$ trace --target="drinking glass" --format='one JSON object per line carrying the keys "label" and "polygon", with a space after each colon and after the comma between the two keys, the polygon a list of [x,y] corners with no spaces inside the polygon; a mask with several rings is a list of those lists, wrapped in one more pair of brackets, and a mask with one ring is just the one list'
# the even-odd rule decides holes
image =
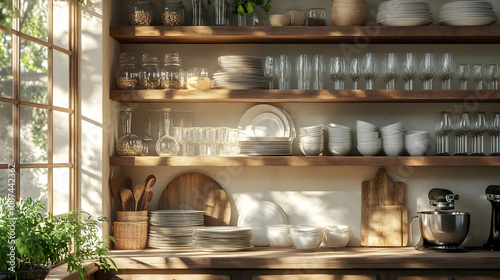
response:
{"label": "drinking glass", "polygon": [[360,59],[356,58],[353,58],[351,61],[350,65],[349,74],[350,77],[353,82],[353,89],[358,89],[358,81],[361,77],[361,63]]}
{"label": "drinking glass", "polygon": [[495,83],[494,74],[497,70],[497,65],[495,64],[490,64],[486,66],[485,65],[484,74],[484,80],[486,81],[488,89],[490,90],[494,90],[495,88]]}
{"label": "drinking glass", "polygon": [[493,86],[493,90],[497,90],[499,89],[500,77],[500,65],[497,64],[496,67],[493,72],[493,76],[492,80]]}
{"label": "drinking glass", "polygon": [[413,82],[416,78],[418,74],[417,69],[417,63],[415,55],[412,53],[406,53],[405,56],[404,60],[403,60],[401,69],[402,75],[401,75],[405,83],[404,88],[406,90],[413,90]]}
{"label": "drinking glass", "polygon": [[382,63],[382,77],[383,79],[386,83],[386,89],[389,90],[394,90],[395,88],[395,83],[399,77],[398,60],[397,55],[394,53],[389,53],[383,58]]}
{"label": "drinking glass", "polygon": [[144,124],[145,126],[145,132],[144,137],[141,138],[142,142],[142,146],[141,155],[144,156],[154,156],[156,155],[155,150],[155,143],[153,142],[152,135],[152,121],[155,115],[154,111],[150,110],[148,110],[146,114],[146,119]]}
{"label": "drinking glass", "polygon": [[468,145],[467,136],[471,129],[471,118],[469,112],[460,112],[454,116],[453,123],[453,128],[455,136],[455,156],[464,156],[468,155]]}
{"label": "drinking glass", "polygon": [[197,143],[195,137],[195,133],[197,128],[191,127],[187,127],[182,129],[182,138],[181,138],[184,143],[186,152],[186,156],[194,156],[195,154],[195,144]]}
{"label": "drinking glass", "polygon": [[274,79],[275,79],[277,75],[276,66],[276,61],[273,57],[267,56],[265,62],[264,77],[268,80],[269,84],[269,89],[273,89]]}
{"label": "drinking glass", "polygon": [[198,150],[198,155],[201,156],[207,156],[208,152],[207,151],[207,145],[209,141],[208,137],[208,133],[206,132],[206,128],[202,127],[196,127],[198,128],[194,128],[194,135],[193,133],[195,143],[198,144],[199,149]]}
{"label": "drinking glass", "polygon": [[493,156],[500,156],[500,112],[494,112],[488,116],[488,132],[491,137],[491,151],[490,155]]}
{"label": "drinking glass", "polygon": [[228,139],[228,134],[229,128],[225,127],[218,127],[217,130],[217,155],[222,156],[224,156],[228,155],[228,147],[227,143]]}
{"label": "drinking glass", "polygon": [[444,53],[440,61],[439,68],[439,79],[441,80],[442,84],[442,89],[445,90],[450,90],[451,88],[451,81],[455,74],[455,64],[453,55],[450,53]]}
{"label": "drinking glass", "polygon": [[279,89],[290,89],[291,76],[292,72],[292,68],[290,60],[288,56],[286,55],[280,55],[278,62],[277,69],[277,76],[279,83]]}
{"label": "drinking glass", "polygon": [[183,127],[173,127],[173,137],[178,141],[180,148],[180,154],[183,156],[187,156],[187,147],[183,137]]}
{"label": "drinking glass", "polygon": [[307,55],[302,54],[297,57],[296,70],[297,75],[298,89],[310,89],[311,71],[311,69],[312,71],[310,58]]}
{"label": "drinking glass", "polygon": [[434,125],[434,130],[437,140],[437,156],[449,156],[449,135],[453,130],[451,113],[446,111],[437,114],[435,118]]}
{"label": "drinking glass", "polygon": [[375,54],[371,53],[366,53],[362,61],[361,73],[366,81],[366,89],[370,90],[373,89],[373,83],[377,78],[377,69],[378,67]]}
{"label": "drinking glass", "polygon": [[484,71],[483,68],[484,68],[482,64],[477,64],[472,66],[472,78],[475,82],[476,87],[474,88],[477,90],[482,90],[483,88]]}
{"label": "drinking glass", "polygon": [[207,144],[207,156],[216,156],[217,154],[217,129],[213,127],[206,127],[205,130],[206,138],[208,139]]}
{"label": "drinking glass", "polygon": [[334,89],[339,90],[345,89],[344,88],[344,82],[346,75],[345,59],[342,57],[334,57],[330,59],[330,77],[334,83]]}
{"label": "drinking glass", "polygon": [[316,90],[320,90],[324,89],[324,79],[325,65],[324,60],[322,55],[315,55],[312,60],[312,73],[313,89]]}
{"label": "drinking glass", "polygon": [[433,53],[425,53],[421,60],[420,65],[420,70],[419,77],[420,79],[423,83],[423,89],[426,90],[432,90],[433,82],[433,81],[436,77],[436,71],[435,58]]}
{"label": "drinking glass", "polygon": [[470,68],[469,64],[460,64],[457,69],[457,73],[460,83],[461,90],[467,90],[467,85],[470,75]]}
{"label": "drinking glass", "polygon": [[475,156],[484,156],[484,133],[488,132],[488,127],[486,123],[486,117],[484,112],[478,112],[473,115],[472,122],[472,131],[473,135],[472,142],[473,140],[472,149],[473,147],[472,155]]}

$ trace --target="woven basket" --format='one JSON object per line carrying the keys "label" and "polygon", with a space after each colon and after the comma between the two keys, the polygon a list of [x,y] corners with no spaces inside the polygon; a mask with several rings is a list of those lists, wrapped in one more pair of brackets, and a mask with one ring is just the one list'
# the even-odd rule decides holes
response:
{"label": "woven basket", "polygon": [[145,211],[117,211],[115,212],[116,216],[116,221],[119,222],[137,222],[148,221],[149,219],[147,210],[143,210]]}
{"label": "woven basket", "polygon": [[115,249],[127,250],[142,249],[146,247],[148,235],[148,221],[144,221],[140,222],[113,222],[113,235],[115,239]]}

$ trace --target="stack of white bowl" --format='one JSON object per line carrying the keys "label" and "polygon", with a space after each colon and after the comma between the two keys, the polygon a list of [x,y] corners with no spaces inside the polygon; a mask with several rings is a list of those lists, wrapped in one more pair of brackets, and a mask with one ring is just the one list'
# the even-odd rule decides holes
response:
{"label": "stack of white bowl", "polygon": [[282,224],[279,224],[275,225],[269,225],[267,229],[267,236],[269,241],[269,245],[275,247],[289,247],[293,244],[292,243],[290,235],[290,229],[293,225]]}
{"label": "stack of white bowl", "polygon": [[340,247],[345,247],[347,244],[349,240],[350,236],[350,227],[346,225],[330,225],[324,227],[324,235],[325,233],[324,240],[325,244],[329,247],[337,248]]}
{"label": "stack of white bowl", "polygon": [[425,131],[419,131],[409,130],[405,136],[405,148],[406,150],[410,156],[421,156],[425,155],[426,152],[428,147],[428,133]]}
{"label": "stack of white bowl", "polygon": [[403,126],[402,122],[396,122],[398,123],[391,124],[381,128],[380,130],[382,135],[383,148],[384,152],[387,156],[398,156],[402,154],[404,147],[404,137]]}
{"label": "stack of white bowl", "polygon": [[291,228],[290,233],[293,245],[297,249],[304,250],[308,250],[315,249],[319,247],[323,239],[324,234],[322,226],[304,225],[299,225]]}
{"label": "stack of white bowl", "polygon": [[324,144],[323,125],[315,125],[317,126],[302,127],[300,129],[299,140],[300,138],[299,147],[300,151],[306,156],[317,156],[321,154],[324,148]]}
{"label": "stack of white bowl", "polygon": [[344,156],[349,154],[352,146],[351,135],[351,131],[349,127],[344,126],[336,124],[331,123],[327,125],[329,141],[328,144],[328,148],[332,155]]}
{"label": "stack of white bowl", "polygon": [[376,126],[370,123],[358,120],[356,126],[357,124],[357,147],[359,152],[364,156],[373,156],[377,154],[380,150],[382,146],[382,142],[380,136],[379,138],[379,133]]}

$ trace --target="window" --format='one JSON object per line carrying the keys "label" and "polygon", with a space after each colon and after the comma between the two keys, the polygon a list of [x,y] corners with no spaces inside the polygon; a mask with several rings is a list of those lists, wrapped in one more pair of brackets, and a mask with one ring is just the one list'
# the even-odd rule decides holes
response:
{"label": "window", "polygon": [[57,215],[76,208],[76,141],[75,115],[76,105],[76,19],[76,4],[74,0],[8,0],[19,12],[16,17],[4,19],[0,30],[0,197],[9,194],[8,183],[9,164],[16,164],[16,175],[15,194],[17,199],[29,197],[37,198],[47,205],[47,210]]}

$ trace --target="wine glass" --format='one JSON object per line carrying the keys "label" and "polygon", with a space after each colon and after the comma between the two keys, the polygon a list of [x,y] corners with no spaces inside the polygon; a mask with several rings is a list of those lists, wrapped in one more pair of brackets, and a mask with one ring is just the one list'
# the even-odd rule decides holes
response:
{"label": "wine glass", "polygon": [[419,77],[421,81],[422,79],[423,85],[423,89],[426,90],[432,90],[432,87],[433,81],[436,77],[436,68],[434,54],[432,53],[425,53],[421,60],[420,65],[420,70]]}
{"label": "wine glass", "polygon": [[366,89],[370,90],[373,89],[373,83],[377,78],[377,69],[378,67],[375,54],[371,53],[366,53],[362,61],[361,72],[363,76],[366,81]]}
{"label": "wine glass", "polygon": [[292,72],[292,68],[290,60],[288,56],[286,55],[280,55],[278,62],[277,69],[277,76],[279,84],[279,89],[283,90],[284,89],[290,89],[290,85]]}
{"label": "wine glass", "polygon": [[467,85],[470,75],[470,68],[469,64],[460,64],[457,69],[457,73],[460,83],[461,90],[467,90]]}
{"label": "wine glass", "polygon": [[413,90],[413,82],[416,78],[418,74],[417,71],[417,64],[415,56],[413,53],[406,53],[401,67],[402,75],[401,75],[405,83],[404,89],[407,90]]}
{"label": "wine glass", "polygon": [[500,112],[494,112],[488,116],[488,132],[491,137],[491,151],[490,155],[493,156],[500,156]]}
{"label": "wine glass", "polygon": [[442,89],[445,90],[450,90],[451,88],[451,79],[454,77],[455,73],[455,64],[453,55],[450,53],[444,53],[440,61],[439,70],[439,79],[441,80],[442,84]]}
{"label": "wine glass", "polygon": [[310,89],[311,72],[311,62],[308,56],[308,55],[303,54],[298,56],[297,60],[296,69],[297,73],[298,89]]}
{"label": "wine glass", "polygon": [[344,82],[346,75],[345,59],[342,57],[334,57],[330,59],[330,77],[334,83],[334,89],[339,90],[344,89]]}
{"label": "wine glass", "polygon": [[464,156],[468,155],[468,149],[467,136],[471,129],[471,118],[469,112],[460,112],[454,116],[453,123],[453,128],[455,135],[455,155],[460,156]]}
{"label": "wine glass", "polygon": [[277,75],[276,66],[276,61],[273,57],[269,56],[267,56],[265,62],[264,75],[267,80],[268,80],[269,84],[269,89],[273,89],[274,79],[275,79]]}
{"label": "wine glass", "polygon": [[353,82],[353,89],[358,89],[358,81],[361,77],[361,63],[360,59],[356,58],[353,58],[351,61],[350,65],[349,74],[350,77]]}
{"label": "wine glass", "polygon": [[475,82],[476,87],[474,88],[477,90],[482,90],[483,88],[484,71],[483,68],[484,68],[482,64],[475,64],[477,65],[473,65],[472,70],[472,75],[471,73],[472,78]]}
{"label": "wine glass", "polygon": [[484,156],[484,133],[488,132],[488,127],[486,123],[486,117],[484,112],[478,112],[473,115],[472,121],[473,143],[473,148],[472,155],[475,156]]}
{"label": "wine glass", "polygon": [[485,65],[484,74],[484,79],[486,82],[489,90],[494,90],[495,88],[495,83],[494,74],[497,70],[497,65],[495,64],[490,64],[486,66]]}
{"label": "wine glass", "polygon": [[394,53],[388,53],[384,58],[382,61],[382,77],[385,82],[386,82],[386,89],[389,90],[394,90],[396,81],[399,77],[398,68],[398,62],[397,55]]}
{"label": "wine glass", "polygon": [[313,89],[316,90],[320,90],[324,89],[324,79],[325,65],[324,60],[322,55],[315,55],[312,60],[312,71]]}
{"label": "wine glass", "polygon": [[437,155],[442,156],[449,156],[449,140],[448,135],[453,131],[451,113],[447,111],[445,111],[437,114],[435,118],[434,125],[434,131],[437,138]]}

